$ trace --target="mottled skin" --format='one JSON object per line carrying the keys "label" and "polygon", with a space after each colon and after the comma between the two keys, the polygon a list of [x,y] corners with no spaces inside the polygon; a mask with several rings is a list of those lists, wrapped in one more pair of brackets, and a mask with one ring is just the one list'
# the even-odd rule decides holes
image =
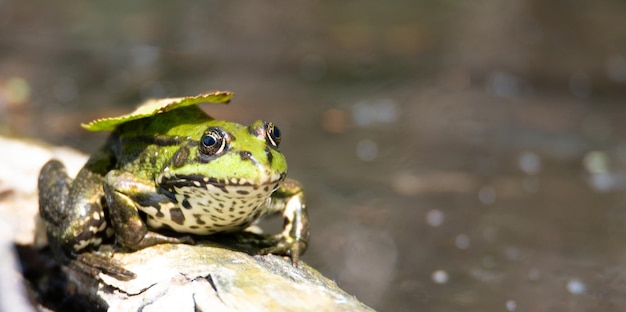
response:
{"label": "mottled skin", "polygon": [[[39,179],[40,213],[45,224],[51,246],[56,250],[71,257],[96,248],[107,238],[114,236],[117,245],[127,249],[134,250],[161,243],[193,243],[195,235],[207,235],[220,232],[242,231],[266,214],[282,213],[285,221],[282,233],[271,236],[266,234],[261,240],[268,247],[261,252],[289,255],[296,265],[298,258],[306,249],[309,235],[307,217],[302,189],[296,181],[286,178],[287,165],[284,157],[278,149],[280,131],[271,122],[257,121],[248,126],[212,119],[195,105],[120,124],[102,148],[92,156],[74,180],[69,179],[61,162],[52,160],[43,167]],[[171,235],[172,231],[181,235]]]}

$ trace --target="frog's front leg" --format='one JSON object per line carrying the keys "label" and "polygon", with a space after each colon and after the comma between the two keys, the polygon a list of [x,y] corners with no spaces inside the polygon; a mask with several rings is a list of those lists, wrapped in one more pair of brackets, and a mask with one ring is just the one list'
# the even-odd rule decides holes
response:
{"label": "frog's front leg", "polygon": [[291,257],[293,264],[297,266],[300,255],[304,254],[308,245],[309,235],[308,217],[303,190],[301,184],[295,180],[288,178],[280,184],[278,189],[272,195],[267,206],[269,211],[277,213],[282,213],[284,220],[282,232],[273,236],[266,238],[264,242],[273,245],[263,250],[263,253],[283,254]]}
{"label": "frog's front leg", "polygon": [[105,176],[104,187],[105,196],[109,209],[111,222],[114,229],[117,241],[121,246],[135,250],[162,243],[193,243],[193,239],[188,236],[172,237],[149,231],[146,222],[140,217],[139,207],[146,209],[155,209],[158,211],[168,205],[173,205],[174,203],[170,198],[165,195],[158,192],[153,182],[141,179],[127,172],[112,170]]}

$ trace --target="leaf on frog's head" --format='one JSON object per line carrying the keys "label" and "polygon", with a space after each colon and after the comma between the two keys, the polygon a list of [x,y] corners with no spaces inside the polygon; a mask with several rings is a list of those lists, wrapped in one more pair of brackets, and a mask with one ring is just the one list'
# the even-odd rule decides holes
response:
{"label": "leaf on frog's head", "polygon": [[122,116],[98,119],[85,124],[81,124],[82,127],[90,131],[112,131],[119,125],[129,121],[149,117],[169,111],[180,108],[206,102],[211,103],[228,103],[234,94],[227,91],[217,91],[209,93],[193,96],[177,98],[151,99],[142,104],[133,112]]}

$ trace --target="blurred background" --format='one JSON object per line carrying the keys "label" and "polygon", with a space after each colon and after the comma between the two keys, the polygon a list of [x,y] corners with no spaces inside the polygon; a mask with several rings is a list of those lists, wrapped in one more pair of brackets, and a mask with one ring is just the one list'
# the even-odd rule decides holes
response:
{"label": "blurred background", "polygon": [[290,176],[303,182],[307,191],[313,238],[304,260],[371,307],[387,311],[622,311],[626,305],[626,195],[626,2],[618,0],[584,1],[507,0],[503,1],[327,1],[289,2],[198,1],[168,2],[0,0],[0,134],[75,147],[89,154],[102,144],[106,135],[83,131],[78,124],[97,118],[126,113],[145,98],[192,95],[211,90],[228,90],[237,93],[230,106],[202,106],[215,117],[246,123],[262,118],[278,123],[284,136],[281,147],[289,160]]}

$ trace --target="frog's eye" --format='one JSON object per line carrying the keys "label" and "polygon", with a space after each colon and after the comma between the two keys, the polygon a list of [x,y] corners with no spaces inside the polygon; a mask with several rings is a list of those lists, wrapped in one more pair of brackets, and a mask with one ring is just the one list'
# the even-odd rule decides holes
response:
{"label": "frog's eye", "polygon": [[226,136],[221,130],[214,128],[209,128],[202,137],[200,141],[200,151],[207,155],[214,155],[222,153],[225,149],[227,140],[226,141]]}
{"label": "frog's eye", "polygon": [[278,147],[280,143],[281,139],[281,133],[279,128],[272,123],[267,121],[266,126],[266,139],[269,144],[275,147]]}

